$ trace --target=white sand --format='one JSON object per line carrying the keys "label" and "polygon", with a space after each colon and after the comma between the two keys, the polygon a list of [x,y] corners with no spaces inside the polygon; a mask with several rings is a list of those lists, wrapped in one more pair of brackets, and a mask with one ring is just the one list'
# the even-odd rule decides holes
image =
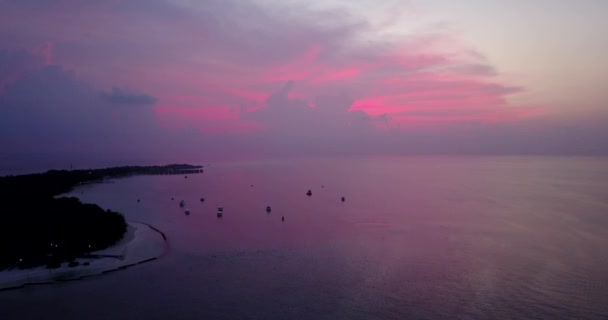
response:
{"label": "white sand", "polygon": [[[34,284],[51,283],[57,281],[74,280],[124,268],[160,257],[165,251],[167,247],[167,243],[162,234],[145,224],[134,222],[128,222],[128,228],[126,233],[122,240],[112,247],[99,251],[93,252],[90,254],[115,255],[123,256],[120,258],[108,257],[92,259],[76,259],[80,264],[75,267],[69,268],[67,263],[63,263],[61,267],[56,269],[48,269],[41,267],[23,270],[15,269],[7,271],[0,271],[0,290],[10,288],[23,286],[29,284]],[[81,264],[87,261],[91,264],[87,266]]]}

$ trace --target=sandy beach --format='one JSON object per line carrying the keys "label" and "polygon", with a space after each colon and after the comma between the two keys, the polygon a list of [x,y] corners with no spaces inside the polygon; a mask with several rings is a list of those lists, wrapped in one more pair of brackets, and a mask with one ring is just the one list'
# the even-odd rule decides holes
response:
{"label": "sandy beach", "polygon": [[[165,236],[158,230],[146,224],[135,222],[128,222],[128,227],[125,236],[115,245],[106,249],[90,253],[94,258],[78,258],[79,265],[74,267],[68,267],[68,263],[64,262],[59,269],[50,269],[42,267],[28,269],[16,269],[5,271],[0,271],[0,290],[4,290],[37,284],[47,284],[62,281],[75,280],[98,275],[126,268],[155,259],[163,255],[168,246]],[[83,265],[86,261],[90,265]]]}

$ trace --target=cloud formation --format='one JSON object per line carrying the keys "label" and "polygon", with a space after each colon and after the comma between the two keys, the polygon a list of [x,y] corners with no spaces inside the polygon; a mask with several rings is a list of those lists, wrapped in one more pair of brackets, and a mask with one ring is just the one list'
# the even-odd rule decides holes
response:
{"label": "cloud formation", "polygon": [[28,70],[20,70],[21,77],[3,87],[4,91],[0,96],[0,137],[0,149],[6,152],[39,152],[68,153],[76,151],[87,153],[111,152],[116,153],[141,151],[140,147],[152,145],[147,140],[162,137],[164,132],[155,119],[153,110],[144,108],[120,108],[113,103],[100,98],[96,88],[87,83],[77,79],[74,74],[57,65],[41,66]]}
{"label": "cloud formation", "polygon": [[433,25],[393,34],[386,31],[397,19],[369,19],[344,7],[306,5],[296,1],[230,0],[187,1],[151,0],[84,2],[28,0],[0,2],[0,148],[6,152],[28,152],[33,151],[165,155],[229,155],[234,157],[246,154],[287,155],[405,153],[560,153],[608,153],[608,148],[592,137],[605,137],[605,115],[599,111],[595,120],[554,115],[544,106],[518,104],[514,98],[529,90],[501,73],[494,65],[448,30]]}
{"label": "cloud formation", "polygon": [[106,101],[114,104],[131,105],[152,105],[156,103],[158,99],[150,95],[146,94],[136,93],[123,89],[114,86],[110,92],[102,92],[100,95],[102,99]]}
{"label": "cloud formation", "polygon": [[[395,122],[415,122],[416,118],[403,116],[409,113],[421,113],[430,108],[443,121],[461,121],[456,117],[450,118],[451,108],[468,108],[470,113],[478,109],[478,121],[501,114],[509,107],[506,97],[524,90],[503,82],[483,57],[453,39],[452,35],[433,30],[418,34],[402,34],[397,38],[379,36],[383,30],[360,16],[351,14],[341,7],[318,9],[292,2],[281,4],[264,1],[206,1],[204,5],[193,2],[151,0],[129,2],[111,1],[63,7],[49,5],[46,10],[32,10],[29,6],[13,4],[7,8],[7,22],[26,12],[36,21],[23,37],[47,41],[48,37],[56,41],[54,58],[67,67],[79,71],[82,76],[103,86],[111,86],[118,82],[143,91],[152,92],[160,99],[159,106],[168,117],[175,118],[178,114],[193,113],[185,110],[195,108],[209,115],[210,120],[232,122],[240,117],[234,114],[228,119],[212,119],[215,114],[231,115],[231,109],[256,108],[264,105],[264,98],[281,84],[293,79],[299,85],[291,92],[312,105],[318,95],[346,94],[354,100],[353,107],[371,115],[390,114]],[[108,72],[88,67],[102,61]],[[52,30],[43,27],[46,20],[58,27]],[[421,123],[429,121],[432,117],[427,116]],[[202,124],[199,129],[208,130]],[[445,115],[439,109],[446,109]]]}
{"label": "cloud formation", "polygon": [[42,65],[43,61],[40,57],[33,56],[24,50],[4,50],[0,49],[0,93],[2,93],[5,86],[16,80],[25,72]]}

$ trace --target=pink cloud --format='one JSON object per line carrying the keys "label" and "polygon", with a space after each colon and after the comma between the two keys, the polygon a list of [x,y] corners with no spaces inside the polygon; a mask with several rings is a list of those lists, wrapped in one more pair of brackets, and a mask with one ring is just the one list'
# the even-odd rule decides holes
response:
{"label": "pink cloud", "polygon": [[[141,6],[110,2],[80,7],[76,16],[73,6],[51,6],[48,11],[36,10],[30,13],[32,18],[56,26],[47,30],[35,29],[43,24],[30,24],[30,35],[44,34],[45,43],[50,39],[58,43],[72,43],[88,53],[78,55],[61,49],[52,51],[48,46],[40,50],[47,61],[54,59],[74,68],[84,78],[90,77],[104,87],[117,84],[143,91],[153,92],[167,108],[198,108],[200,114],[221,121],[226,120],[216,110],[229,114],[235,110],[249,110],[263,107],[265,98],[285,81],[294,80],[299,84],[290,93],[291,98],[306,100],[309,106],[316,106],[316,96],[337,93],[349,95],[355,101],[349,110],[360,110],[374,116],[432,109],[437,117],[442,117],[438,110],[494,108],[499,109],[508,107],[505,97],[518,92],[511,85],[498,83],[483,57],[468,54],[474,51],[451,38],[440,34],[409,37],[400,42],[362,44],[353,41],[361,32],[372,33],[376,31],[363,24],[337,20],[334,27],[323,26],[314,22],[315,16],[302,15],[289,22],[262,8],[246,2],[238,6],[231,6],[219,1],[209,2],[209,11],[188,11],[161,1],[154,1]],[[114,72],[89,68],[96,61],[86,61],[87,56],[104,61]],[[123,52],[107,52],[115,44],[120,44]],[[26,9],[12,5],[10,12],[16,14]],[[182,112],[176,112],[174,118],[183,113],[184,124],[193,122]],[[171,27],[161,30],[158,25],[171,20]],[[94,43],[82,38],[83,32],[95,39]],[[101,49],[90,51],[87,47],[97,45]],[[265,31],[251,33],[251,28]],[[70,28],[76,23],[80,29]],[[401,117],[392,117],[395,122]]]}
{"label": "pink cloud", "polygon": [[[441,134],[469,125],[507,125],[548,115],[548,110],[538,106],[522,106],[511,103],[509,97],[524,92],[525,88],[506,80],[477,52],[450,34],[425,34],[386,38],[376,26],[342,12],[330,23],[319,23],[328,17],[322,13],[304,10],[288,17],[250,1],[207,1],[204,6],[188,9],[160,0],[137,0],[127,2],[111,1],[75,5],[62,1],[47,4],[44,11],[37,6],[13,3],[0,9],[0,30],[16,30],[14,36],[0,31],[0,48],[7,47],[39,52],[39,64],[55,63],[74,72],[78,78],[105,92],[116,86],[150,94],[158,101],[146,115],[168,131],[191,130],[199,134],[194,140],[206,135],[235,135],[277,146],[291,139],[301,143],[322,140],[326,149],[355,140],[375,145],[380,140],[400,141],[413,130],[432,129]],[[0,77],[0,87],[21,77],[19,69],[7,68],[9,77]],[[289,80],[296,82],[285,91],[284,85]]]}

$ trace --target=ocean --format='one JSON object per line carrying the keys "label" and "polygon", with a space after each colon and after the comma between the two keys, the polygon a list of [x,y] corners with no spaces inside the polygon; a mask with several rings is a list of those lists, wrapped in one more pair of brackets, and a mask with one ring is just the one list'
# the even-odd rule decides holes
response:
{"label": "ocean", "polygon": [[[578,157],[509,157],[505,156],[413,157],[352,157],[248,162],[210,163],[202,174],[183,176],[137,176],[81,186],[68,195],[123,213],[128,220],[147,222],[166,233],[170,249],[161,259],[117,272],[83,280],[0,292],[0,319],[480,319],[608,319],[608,158]],[[218,206],[224,206],[223,218],[215,216]],[[189,215],[177,204],[184,199]]]}

